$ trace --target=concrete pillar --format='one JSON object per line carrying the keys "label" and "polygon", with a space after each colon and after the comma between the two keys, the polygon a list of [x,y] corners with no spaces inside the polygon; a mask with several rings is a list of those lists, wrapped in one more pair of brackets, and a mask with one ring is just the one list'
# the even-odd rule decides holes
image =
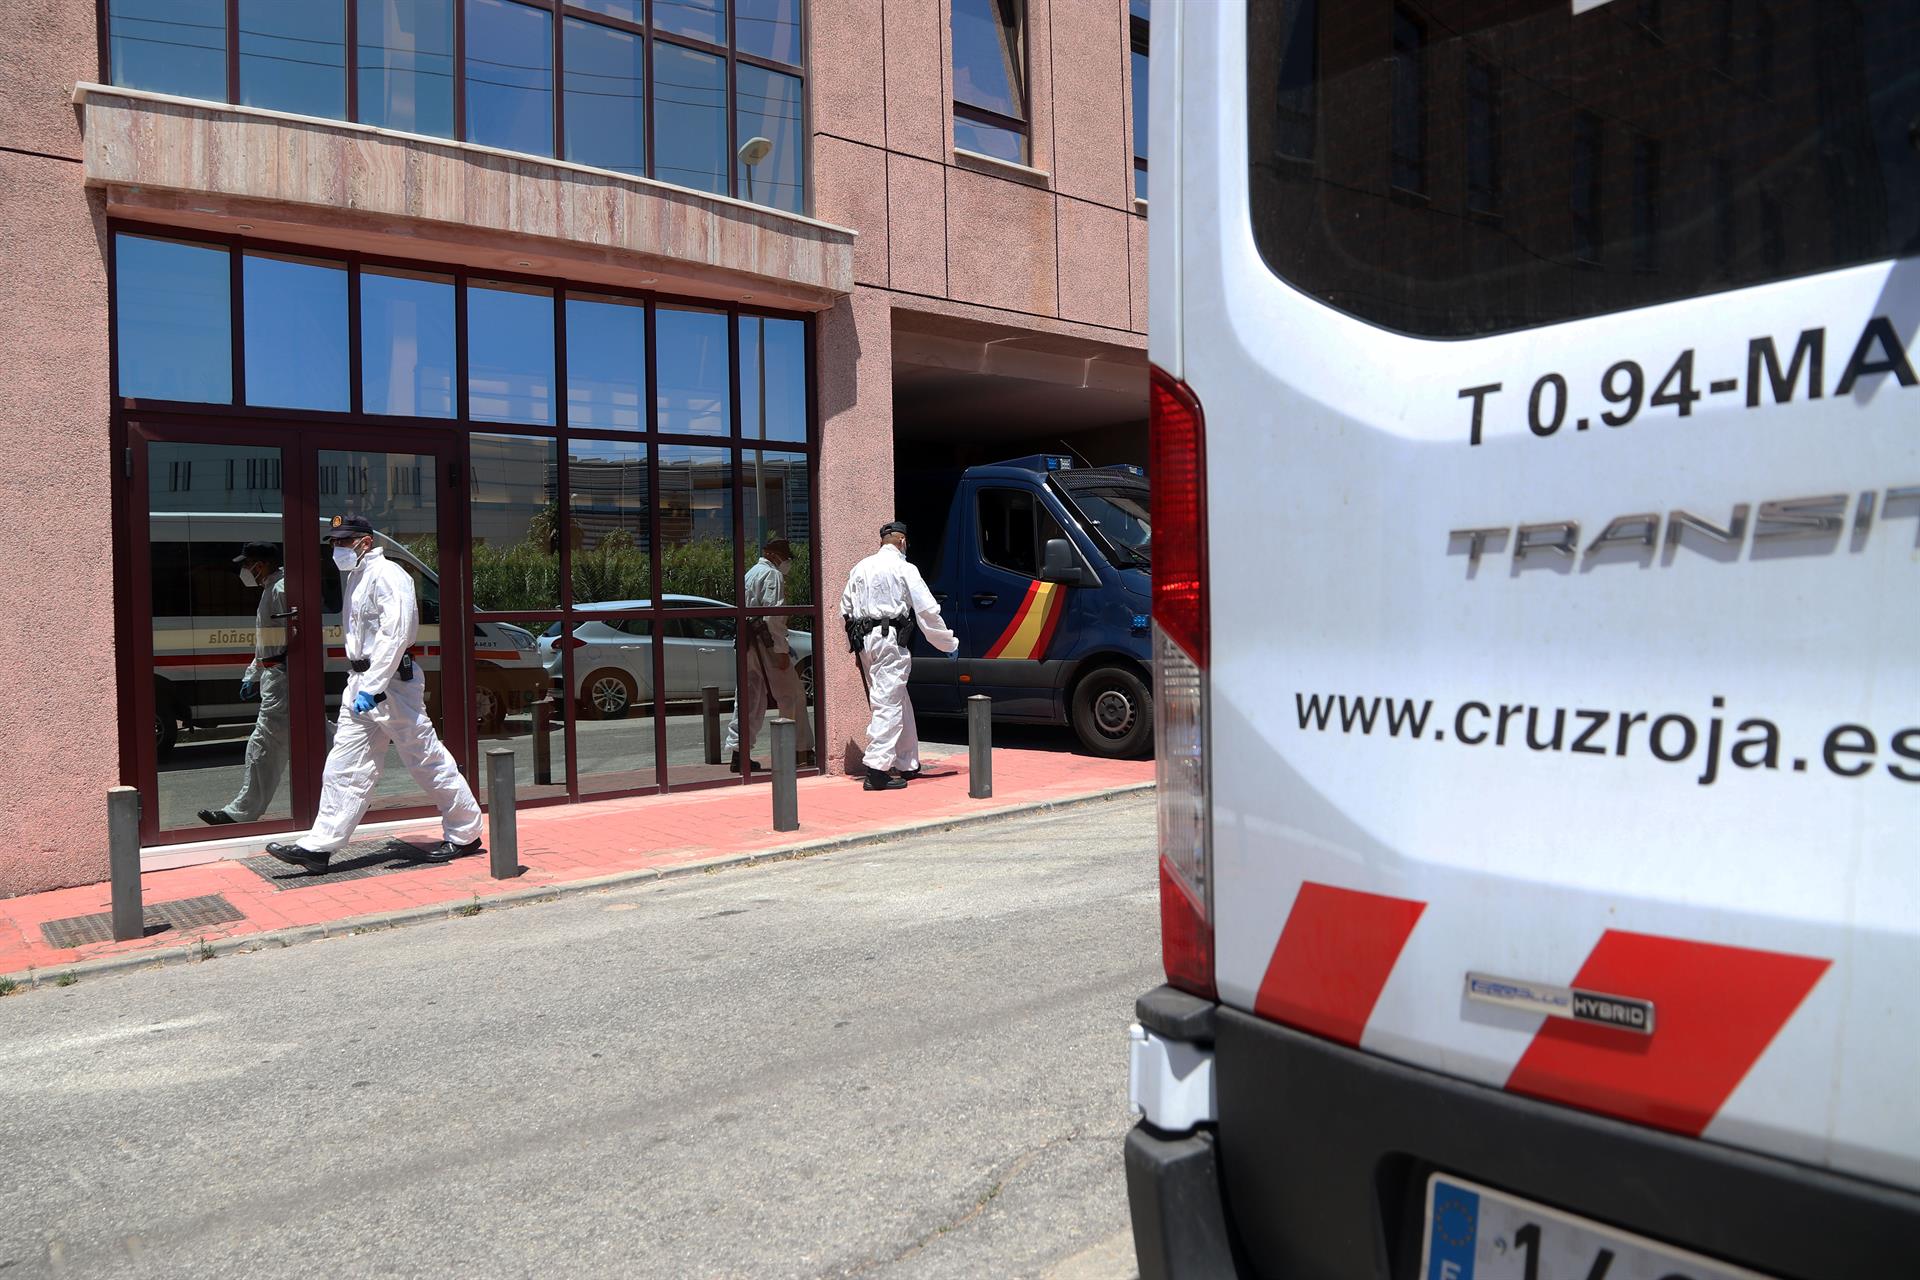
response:
{"label": "concrete pillar", "polygon": [[844,773],[866,747],[867,701],[838,619],[838,599],[852,565],[878,548],[878,527],[893,516],[893,449],[891,307],[887,294],[862,287],[818,318],[817,339],[820,435],[820,535],[816,589],[822,608],[821,631],[816,641],[816,687],[825,709],[827,733],[819,742],[819,761],[831,772]]}
{"label": "concrete pillar", "polygon": [[0,480],[0,508],[10,512],[12,571],[0,573],[0,677],[11,692],[0,728],[0,897],[109,879],[106,790],[120,782],[111,506],[118,455],[110,445],[106,235],[102,208],[83,186],[81,138],[68,95],[74,82],[98,78],[94,5],[60,0],[23,0],[8,9],[6,48],[0,55],[0,227],[0,280],[5,280],[5,306],[0,308],[0,352],[6,352],[8,375],[0,380],[0,421],[9,433]]}

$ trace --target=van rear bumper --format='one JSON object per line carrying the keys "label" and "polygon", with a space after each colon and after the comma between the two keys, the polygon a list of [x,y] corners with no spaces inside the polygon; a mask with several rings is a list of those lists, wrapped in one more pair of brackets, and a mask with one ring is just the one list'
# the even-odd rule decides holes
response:
{"label": "van rear bumper", "polygon": [[[1788,1280],[1920,1274],[1920,1195],[1531,1100],[1400,1064],[1218,1007],[1207,1025],[1214,1044],[1219,1123],[1178,1138],[1140,1124],[1126,1139],[1126,1171],[1142,1280],[1227,1275],[1292,1280],[1415,1280],[1420,1260],[1426,1176],[1443,1171]],[[1149,999],[1141,1000],[1141,1022],[1154,1028]]]}

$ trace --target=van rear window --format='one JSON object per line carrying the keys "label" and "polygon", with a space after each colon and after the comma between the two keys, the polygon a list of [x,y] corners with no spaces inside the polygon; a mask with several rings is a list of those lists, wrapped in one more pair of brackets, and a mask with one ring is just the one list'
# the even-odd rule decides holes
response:
{"label": "van rear window", "polygon": [[1503,3],[1405,0],[1249,0],[1248,87],[1251,216],[1258,248],[1271,269],[1304,292],[1366,321],[1411,334],[1451,339],[1520,329],[1920,252],[1920,10],[1910,5],[1811,0],[1509,0]]}

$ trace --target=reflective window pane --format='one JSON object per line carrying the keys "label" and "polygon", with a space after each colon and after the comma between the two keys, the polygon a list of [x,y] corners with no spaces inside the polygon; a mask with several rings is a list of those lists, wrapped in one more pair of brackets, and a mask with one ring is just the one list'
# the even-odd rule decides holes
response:
{"label": "reflective window pane", "polygon": [[350,407],[350,392],[347,271],[342,264],[249,252],[243,259],[243,298],[246,401],[253,405],[346,412]]}
{"label": "reflective window pane", "polygon": [[227,100],[225,0],[111,0],[109,11],[110,75],[114,85],[219,101]]}
{"label": "reflective window pane", "polygon": [[742,762],[751,758],[755,774],[770,768],[773,761],[768,721],[776,716],[794,720],[796,765],[804,769],[815,763],[815,729],[813,713],[814,643],[812,616],[774,614],[749,617],[740,625],[741,696],[735,700],[723,737],[721,754],[731,768],[737,752]]}
{"label": "reflective window pane", "polygon": [[797,66],[801,61],[800,0],[735,0],[735,36],[737,50]]}
{"label": "reflective window pane", "polygon": [[731,432],[728,375],[727,316],[720,312],[659,306],[655,314],[656,371],[658,431],[671,434],[725,435]]}
{"label": "reflective window pane", "polygon": [[564,796],[568,790],[564,714],[554,696],[554,684],[546,663],[552,645],[541,645],[542,634],[552,624],[545,618],[484,619],[473,623],[471,684],[476,735],[482,752],[505,745],[515,756],[515,796],[524,799]]}
{"label": "reflective window pane", "polygon": [[[282,458],[276,447],[155,443],[147,451],[148,522],[159,828],[203,828],[202,810],[236,823],[285,823],[291,816],[290,788],[285,781],[295,730],[319,732],[317,723],[294,711],[284,662],[290,641],[283,615],[290,586],[284,579]],[[243,581],[238,556],[250,568],[266,567],[267,577]]]}
{"label": "reflective window pane", "polygon": [[345,0],[239,0],[239,100],[248,105],[312,116],[342,118],[346,115]]}
{"label": "reflective window pane", "polygon": [[569,293],[566,303],[568,398],[567,413],[570,426],[633,431],[644,430],[645,306],[636,301]]}
{"label": "reflective window pane", "polygon": [[734,585],[732,451],[721,448],[663,445],[659,447],[659,486],[661,561],[663,602],[669,607],[696,607],[703,604],[734,604],[739,597]]}
{"label": "reflective window pane", "polygon": [[472,420],[545,425],[553,423],[554,343],[552,290],[510,283],[474,281],[467,291],[468,409]]}
{"label": "reflective window pane", "polygon": [[448,277],[385,268],[365,267],[360,276],[361,307],[363,406],[365,413],[448,418],[454,416],[455,325],[453,284]]}
{"label": "reflective window pane", "polygon": [[454,91],[453,0],[357,0],[358,89],[357,111],[360,121],[385,128],[442,137],[452,137]]}
{"label": "reflective window pane", "polygon": [[758,163],[750,165],[736,155],[736,192],[751,201],[797,213],[803,210],[805,202],[804,147],[802,129],[801,79],[742,62],[737,65],[736,131],[744,151],[756,138],[764,138],[772,147]]}
{"label": "reflective window pane", "polygon": [[655,123],[654,176],[663,181],[715,193],[726,194],[729,168],[727,137],[725,59],[659,41],[654,44],[654,84],[652,88]]}
{"label": "reflective window pane", "polygon": [[571,550],[573,603],[600,603],[619,608],[646,608],[652,595],[650,550],[651,546],[647,447],[639,442],[578,440],[569,443],[569,487],[566,534]]}
{"label": "reflective window pane", "polygon": [[638,35],[570,18],[565,20],[565,159],[645,177],[645,139],[644,40]]}
{"label": "reflective window pane", "polygon": [[574,7],[617,18],[636,24],[644,22],[642,0],[567,0]]}
{"label": "reflective window pane", "polygon": [[573,724],[580,790],[587,794],[650,788],[657,784],[655,760],[654,637],[650,620],[613,611],[617,606],[592,606],[569,615],[567,640],[561,641],[559,623],[543,641],[555,679],[562,674],[561,654],[572,666],[571,684],[566,711]]}
{"label": "reflective window pane", "polygon": [[[1136,48],[1131,55],[1132,108],[1133,112],[1133,147],[1136,161],[1144,161],[1148,156],[1149,116],[1149,66],[1147,53]],[[1147,196],[1145,167],[1136,166],[1135,197],[1143,199]]]}
{"label": "reflective window pane", "polygon": [[1026,163],[1026,135],[1019,131],[972,120],[956,115],[954,120],[955,134],[955,146],[960,149],[1018,164]]}
{"label": "reflective window pane", "polygon": [[559,574],[561,517],[556,443],[546,438],[474,433],[470,445],[470,487],[472,546],[472,600],[474,609],[489,612],[521,612],[557,609],[560,605]]}
{"label": "reflective window pane", "polygon": [[657,31],[690,36],[718,45],[726,44],[726,32],[724,0],[653,0],[653,20]]}
{"label": "reflective window pane", "polygon": [[[807,605],[814,603],[811,576],[811,468],[807,455],[777,451],[748,450],[743,456],[743,493],[745,530],[749,539],[743,605],[761,608]],[[762,559],[770,562],[785,557],[777,577],[762,571],[756,579],[755,571]],[[776,539],[786,542],[784,551],[775,544]]]}
{"label": "reflective window pane", "polygon": [[230,256],[226,248],[122,234],[115,237],[115,292],[119,391],[122,396],[229,404],[232,399],[231,298]]}
{"label": "reflective window pane", "polygon": [[737,678],[736,621],[729,617],[679,616],[664,617],[659,625],[663,663],[661,712],[666,722],[667,756],[667,782],[672,785],[739,780],[724,746],[725,729],[731,717]]}
{"label": "reflective window pane", "polygon": [[467,140],[480,144],[539,155],[553,154],[553,21],[550,13],[506,0],[467,0],[465,91]]}
{"label": "reflective window pane", "polygon": [[806,379],[805,325],[803,321],[742,315],[739,322],[742,435],[765,440],[806,441],[808,410]]}
{"label": "reflective window pane", "polygon": [[1018,0],[951,0],[951,23],[954,97],[957,101],[1019,120],[1025,117],[1023,4]]}

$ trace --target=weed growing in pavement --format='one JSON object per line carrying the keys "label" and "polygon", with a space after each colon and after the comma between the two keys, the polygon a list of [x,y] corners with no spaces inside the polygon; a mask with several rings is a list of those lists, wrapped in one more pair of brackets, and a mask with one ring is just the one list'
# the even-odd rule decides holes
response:
{"label": "weed growing in pavement", "polygon": [[69,971],[58,976],[54,982],[57,987],[68,987],[77,983],[79,979],[73,972]]}
{"label": "weed growing in pavement", "polygon": [[18,984],[12,978],[0,977],[0,998],[10,995],[18,988]]}
{"label": "weed growing in pavement", "polygon": [[196,958],[201,961],[212,960],[216,954],[209,942],[203,940],[198,944],[195,954]]}
{"label": "weed growing in pavement", "polygon": [[470,903],[456,909],[455,914],[461,917],[471,917],[480,914],[482,908],[477,899],[477,893]]}

